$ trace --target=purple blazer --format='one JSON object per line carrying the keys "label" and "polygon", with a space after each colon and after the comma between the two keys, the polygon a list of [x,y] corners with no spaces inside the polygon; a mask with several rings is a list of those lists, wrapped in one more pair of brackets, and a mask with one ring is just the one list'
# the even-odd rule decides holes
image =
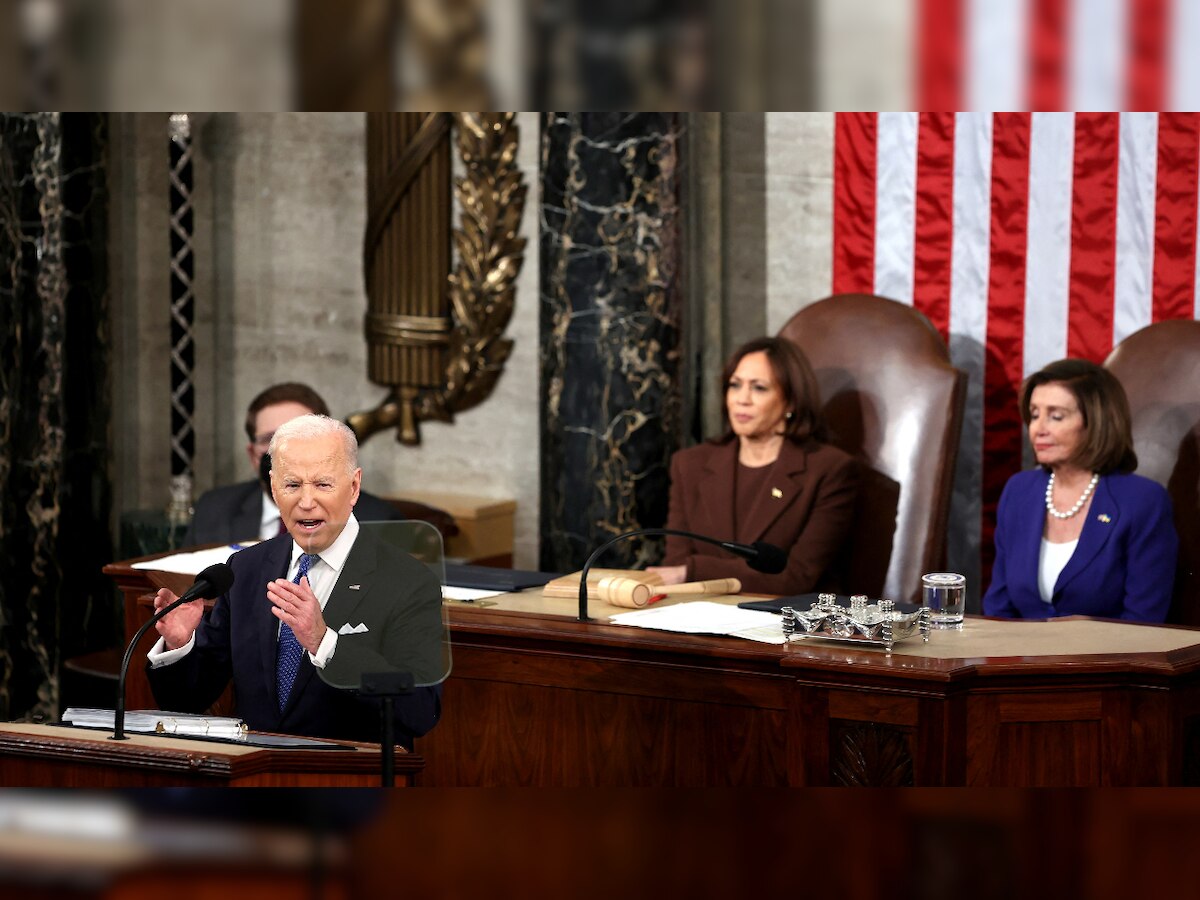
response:
{"label": "purple blazer", "polygon": [[982,601],[984,615],[1017,618],[1042,619],[1060,616],[1079,615],[1163,623],[1170,608],[1178,547],[1169,495],[1160,484],[1136,474],[1110,474],[1099,479],[1075,552],[1057,579],[1050,605],[1042,601],[1038,585],[1038,563],[1046,513],[1045,494],[1050,474],[1040,468],[1016,474],[1007,482],[999,502],[992,581]]}

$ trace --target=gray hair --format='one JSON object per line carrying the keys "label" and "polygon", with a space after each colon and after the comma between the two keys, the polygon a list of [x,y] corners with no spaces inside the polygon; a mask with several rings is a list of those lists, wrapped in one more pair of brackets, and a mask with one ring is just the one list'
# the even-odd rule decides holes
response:
{"label": "gray hair", "polygon": [[282,425],[275,431],[269,446],[268,453],[274,461],[278,450],[283,449],[289,440],[299,439],[304,440],[333,436],[337,436],[343,444],[343,455],[347,462],[348,472],[352,474],[358,467],[358,443],[354,432],[342,422],[324,415],[308,414],[290,420]]}

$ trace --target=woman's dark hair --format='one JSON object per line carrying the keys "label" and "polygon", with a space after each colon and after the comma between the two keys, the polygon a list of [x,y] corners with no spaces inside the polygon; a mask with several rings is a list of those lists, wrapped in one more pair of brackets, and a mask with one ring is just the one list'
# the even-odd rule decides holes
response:
{"label": "woman's dark hair", "polygon": [[[743,358],[753,353],[761,352],[765,354],[772,370],[773,376],[783,394],[785,409],[792,412],[792,417],[784,419],[784,436],[799,444],[810,438],[824,440],[826,436],[825,426],[820,411],[819,387],[811,365],[799,347],[786,339],[775,337],[762,337],[747,342],[734,351],[724,366],[719,385],[723,398],[727,392],[728,385]],[[727,405],[722,401],[722,418],[726,431],[717,441],[723,443],[735,437],[729,422]]]}
{"label": "woman's dark hair", "polygon": [[1023,390],[1020,413],[1027,427],[1031,418],[1031,400],[1034,389],[1047,384],[1060,384],[1073,395],[1082,415],[1085,431],[1082,444],[1071,464],[1101,474],[1135,471],[1138,462],[1133,445],[1130,408],[1123,388],[1115,376],[1101,366],[1086,360],[1071,358],[1051,363],[1027,379]]}

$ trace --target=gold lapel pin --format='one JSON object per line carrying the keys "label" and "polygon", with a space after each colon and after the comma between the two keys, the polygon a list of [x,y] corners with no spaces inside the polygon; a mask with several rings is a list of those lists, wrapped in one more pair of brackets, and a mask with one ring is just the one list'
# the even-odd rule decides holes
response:
{"label": "gold lapel pin", "polygon": [[771,494],[773,498],[780,499],[784,496],[782,490],[776,487],[771,488]]}
{"label": "gold lapel pin", "polygon": [[1111,517],[1107,514],[1099,514],[1097,518],[1101,523],[1108,524],[1111,522]]}

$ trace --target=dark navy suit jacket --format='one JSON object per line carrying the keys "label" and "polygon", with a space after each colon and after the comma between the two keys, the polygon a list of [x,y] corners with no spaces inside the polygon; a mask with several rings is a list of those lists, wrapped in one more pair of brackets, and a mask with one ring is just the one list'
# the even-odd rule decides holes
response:
{"label": "dark navy suit jacket", "polygon": [[[194,649],[175,663],[148,670],[151,687],[161,709],[200,713],[212,706],[232,677],[237,715],[255,730],[346,740],[379,741],[380,709],[377,701],[360,698],[356,693],[329,686],[318,674],[305,652],[285,709],[278,710],[276,675],[278,623],[265,592],[268,581],[286,576],[292,548],[292,538],[286,534],[233,554],[228,561],[236,578],[228,593],[220,597],[198,627]],[[368,626],[366,633],[341,634],[327,673],[345,673],[338,684],[356,683],[359,671],[389,671],[392,659],[413,673],[418,684],[436,682],[446,669],[439,580],[421,563],[379,540],[368,528],[361,528],[323,612],[325,623],[337,633],[344,624]],[[418,687],[395,703],[397,741],[407,746],[434,726],[440,713],[441,685]]]}
{"label": "dark navy suit jacket", "polygon": [[984,615],[1041,619],[1058,616],[1082,615],[1148,622],[1164,622],[1170,606],[1178,547],[1169,495],[1159,483],[1134,474],[1104,475],[1098,483],[1075,551],[1056,581],[1051,605],[1042,601],[1038,585],[1038,564],[1046,514],[1045,493],[1050,473],[1039,468],[1015,474],[1006,484],[998,508],[992,581],[983,600]]}

